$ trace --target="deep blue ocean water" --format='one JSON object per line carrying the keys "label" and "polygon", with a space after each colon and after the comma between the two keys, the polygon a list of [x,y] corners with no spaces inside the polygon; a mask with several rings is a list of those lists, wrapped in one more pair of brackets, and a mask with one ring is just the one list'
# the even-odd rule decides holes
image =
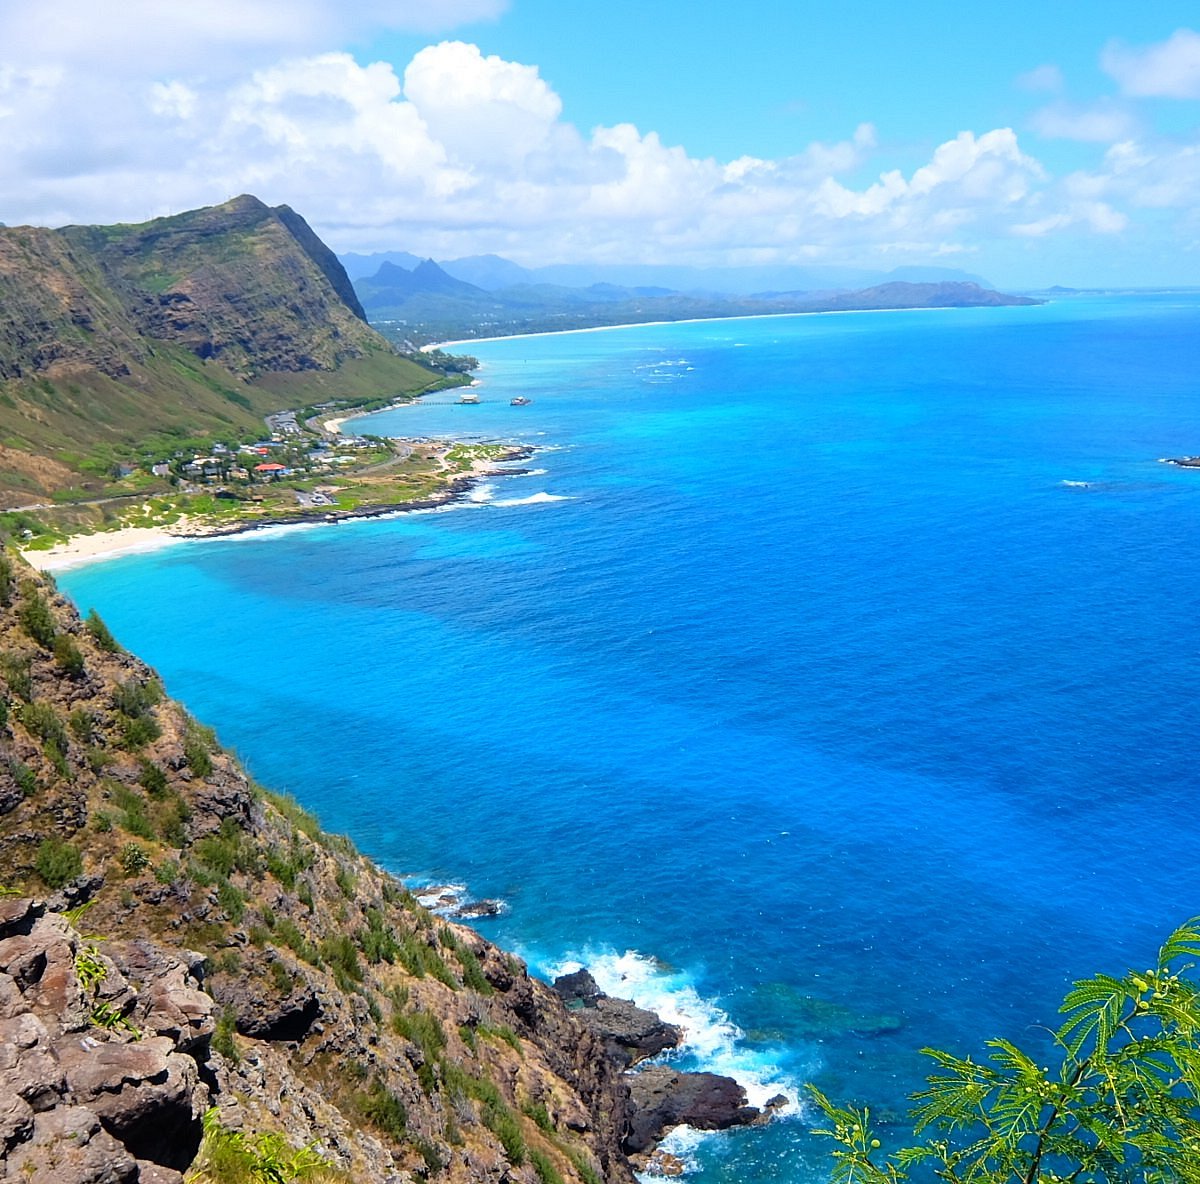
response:
{"label": "deep blue ocean water", "polygon": [[[1145,963],[1169,929],[1200,911],[1196,625],[1200,617],[1200,473],[1158,463],[1160,457],[1200,451],[1200,294],[1068,300],[1041,307],[837,315],[681,324],[479,343],[481,404],[460,407],[451,393],[356,425],[377,433],[525,440],[541,446],[528,474],[492,480],[452,510],[186,544],[61,573],[59,585],[162,673],[168,688],[234,747],[262,783],[290,792],[390,869],[506,900],[508,913],[479,927],[547,973],[575,959],[590,963],[609,989],[682,1014],[692,1038],[685,1060],[738,1074],[760,1098],[814,1079],[829,1092],[899,1113],[920,1081],[923,1044],[976,1053],[993,1034],[1035,1043],[1073,977]],[[699,1183],[823,1180],[828,1170],[803,1112],[762,1129],[681,1142]]]}

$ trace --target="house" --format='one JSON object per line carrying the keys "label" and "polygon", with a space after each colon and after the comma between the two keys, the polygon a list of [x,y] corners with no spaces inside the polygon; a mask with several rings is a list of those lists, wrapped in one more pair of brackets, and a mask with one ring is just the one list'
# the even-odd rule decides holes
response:
{"label": "house", "polygon": [[166,462],[158,462],[151,466],[151,472],[154,476],[162,478],[168,478],[172,475],[170,465]]}
{"label": "house", "polygon": [[285,466],[280,463],[260,463],[254,467],[254,473],[261,479],[270,480],[274,480],[289,474],[290,470]]}

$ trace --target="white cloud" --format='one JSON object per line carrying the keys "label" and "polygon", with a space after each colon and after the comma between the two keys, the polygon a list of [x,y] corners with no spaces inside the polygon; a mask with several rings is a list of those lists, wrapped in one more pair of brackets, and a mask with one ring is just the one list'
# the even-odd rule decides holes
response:
{"label": "white cloud", "polygon": [[[361,63],[348,53],[294,53],[285,60],[257,58],[265,20],[277,8],[261,0],[215,0],[232,24],[217,30],[207,11],[181,18],[167,45],[191,30],[221,62],[218,76],[190,49],[167,71],[159,57],[136,74],[42,61],[21,67],[0,47],[0,218],[8,222],[135,221],[248,193],[298,209],[337,250],[408,249],[441,257],[494,250],[530,263],[585,259],[720,263],[740,260],[855,261],[967,253],[996,237],[1111,232],[1121,219],[1117,156],[1094,179],[1092,193],[1055,184],[1009,128],[962,132],[931,149],[918,167],[894,168],[869,122],[837,142],[814,142],[786,159],[743,156],[726,162],[697,156],[625,121],[583,132],[563,119],[562,100],[534,66],[485,55],[474,45],[450,39],[420,50],[402,72],[388,62]],[[294,4],[300,44],[340,17],[326,0]],[[492,12],[495,0],[463,0],[456,4],[401,4],[388,10],[412,22],[421,12]],[[239,53],[226,58],[217,53],[221,37],[234,39]],[[372,5],[357,6],[358,20],[374,19]],[[49,0],[61,11],[70,8],[80,0]],[[144,13],[144,0],[130,0],[129,8]]]}
{"label": "white cloud", "polygon": [[0,6],[0,45],[13,60],[41,60],[146,70],[152,72],[199,67],[214,75],[277,59],[281,54],[307,52],[384,29],[423,33],[442,32],[471,22],[495,19],[508,8],[507,0],[358,0],[348,4],[338,0],[214,0],[166,5],[160,0],[123,0],[119,3],[98,3],[94,0],[43,0],[39,3],[8,3]]}
{"label": "white cloud", "polygon": [[1091,106],[1082,107],[1060,102],[1053,103],[1034,113],[1029,122],[1038,134],[1046,138],[1110,144],[1128,137],[1136,129],[1136,121],[1130,112],[1113,102],[1102,101]]}
{"label": "white cloud", "polygon": [[1064,89],[1065,84],[1061,69],[1055,64],[1043,64],[1017,77],[1015,82],[1018,87],[1025,90],[1040,92],[1059,92]]}
{"label": "white cloud", "polygon": [[1136,97],[1200,98],[1200,35],[1190,29],[1183,28],[1176,31],[1165,41],[1138,48],[1126,46],[1118,42],[1110,43],[1103,52],[1101,62],[1103,67],[1120,85],[1125,94]]}
{"label": "white cloud", "polygon": [[476,46],[451,41],[420,50],[404,72],[404,94],[452,159],[468,164],[514,167],[533,153],[550,145],[562,108],[561,100],[540,77],[537,68],[505,61],[497,56],[484,57]]}

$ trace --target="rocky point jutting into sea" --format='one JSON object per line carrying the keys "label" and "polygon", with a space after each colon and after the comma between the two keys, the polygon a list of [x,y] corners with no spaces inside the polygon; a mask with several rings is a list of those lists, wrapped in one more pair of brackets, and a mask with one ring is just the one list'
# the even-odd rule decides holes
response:
{"label": "rocky point jutting into sea", "polygon": [[231,1147],[246,1160],[304,1153],[335,1180],[628,1181],[667,1129],[681,1122],[711,1128],[764,1121],[732,1079],[655,1067],[631,1075],[627,1069],[677,1044],[681,1031],[629,1003],[605,997],[585,971],[548,986],[527,974],[524,964],[464,926],[433,917],[399,882],[358,854],[348,840],[325,833],[297,804],[254,785],[209,731],[168,698],[153,671],[121,648],[97,616],[84,621],[50,583],[9,553],[0,557],[0,826],[0,1179],[50,1184],[168,1184],[187,1172],[200,1181]]}

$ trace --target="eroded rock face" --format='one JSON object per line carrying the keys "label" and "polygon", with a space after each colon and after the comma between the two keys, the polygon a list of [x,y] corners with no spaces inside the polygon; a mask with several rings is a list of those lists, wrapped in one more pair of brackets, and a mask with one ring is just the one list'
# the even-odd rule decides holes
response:
{"label": "eroded rock face", "polygon": [[[112,957],[100,953],[95,943],[85,942],[60,915],[46,914],[32,901],[6,901],[0,915],[0,967],[0,1178],[59,1184],[119,1184],[140,1179],[138,1160],[160,1165],[167,1171],[188,1166],[200,1141],[200,1118],[210,1099],[193,1053],[206,1057],[212,1025],[212,999],[199,990],[181,959],[148,943],[112,944]],[[75,961],[82,954],[99,963],[103,977],[85,987]]]}
{"label": "eroded rock face", "polygon": [[138,1164],[119,1141],[105,1131],[97,1115],[83,1107],[63,1105],[36,1116],[31,1136],[7,1154],[7,1180],[25,1181],[29,1184],[131,1184],[138,1179]]}
{"label": "eroded rock face", "polygon": [[665,1022],[656,1014],[638,1006],[631,1001],[610,997],[603,992],[586,968],[555,979],[554,988],[570,1009],[603,1040],[607,1054],[614,1062],[626,1068],[678,1045],[684,1035],[679,1027]]}
{"label": "eroded rock face", "polygon": [[631,1153],[643,1152],[654,1146],[671,1127],[684,1124],[703,1130],[718,1130],[760,1122],[763,1116],[757,1108],[748,1104],[745,1090],[732,1078],[710,1073],[680,1073],[667,1066],[654,1065],[628,1075],[634,1109],[625,1148]]}

